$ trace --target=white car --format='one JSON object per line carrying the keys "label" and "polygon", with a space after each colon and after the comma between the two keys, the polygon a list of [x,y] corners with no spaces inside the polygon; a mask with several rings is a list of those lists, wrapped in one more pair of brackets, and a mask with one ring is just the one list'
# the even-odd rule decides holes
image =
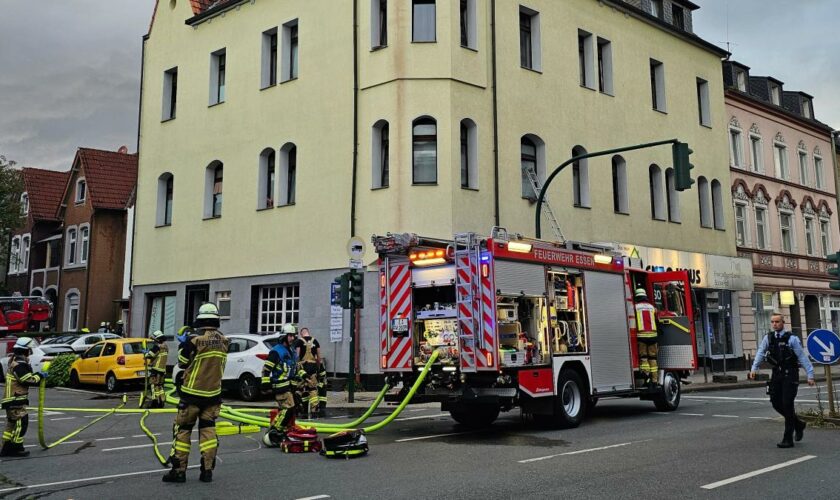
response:
{"label": "white car", "polygon": [[47,345],[64,346],[69,346],[78,354],[84,353],[89,348],[93,345],[103,340],[122,338],[118,335],[110,333],[86,333],[84,334],[80,334],[74,339],[63,344],[49,344]]}
{"label": "white car", "polygon": [[[280,335],[275,332],[263,334],[226,334],[229,344],[227,360],[223,377],[223,388],[234,391],[240,400],[249,401],[255,401],[260,395],[260,382],[263,364],[272,348],[279,342]],[[182,369],[176,365],[173,369],[172,376],[174,381]]]}
{"label": "white car", "polygon": [[[46,361],[50,361],[60,354],[75,354],[70,346],[62,345],[53,346],[49,345],[41,345],[32,349],[32,353],[29,358],[29,362],[34,372],[38,372],[42,370],[42,364]],[[5,383],[5,373],[7,372],[10,356],[5,356],[0,361],[0,377]]]}

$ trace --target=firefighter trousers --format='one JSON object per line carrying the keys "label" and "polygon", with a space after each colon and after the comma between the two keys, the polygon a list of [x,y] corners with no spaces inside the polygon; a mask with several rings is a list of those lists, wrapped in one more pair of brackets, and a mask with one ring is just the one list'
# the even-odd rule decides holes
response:
{"label": "firefighter trousers", "polygon": [[302,406],[308,410],[308,414],[310,417],[318,413],[319,407],[319,389],[318,375],[316,371],[311,374],[307,374],[304,379],[302,385],[301,398]]}
{"label": "firefighter trousers", "polygon": [[183,472],[187,469],[191,445],[190,441],[191,433],[197,421],[199,428],[199,448],[201,455],[201,470],[214,470],[215,461],[218,445],[215,422],[219,415],[221,406],[220,404],[201,406],[179,403],[175,424],[175,435],[173,443],[174,454],[171,459],[173,469]]}
{"label": "firefighter trousers", "polygon": [[165,405],[165,397],[164,386],[165,374],[157,371],[151,371],[149,377],[149,387],[147,395],[147,399],[151,402],[151,408],[163,408]]}
{"label": "firefighter trousers", "polygon": [[294,423],[295,411],[295,401],[293,391],[287,391],[285,392],[275,394],[275,398],[278,408],[278,412],[272,423],[272,428],[282,433],[286,433]]}
{"label": "firefighter trousers", "polygon": [[650,377],[652,381],[656,381],[658,378],[658,365],[657,361],[658,349],[658,345],[655,339],[639,339],[637,344],[639,355],[639,370]]}
{"label": "firefighter trousers", "polygon": [[25,407],[11,407],[6,409],[6,422],[4,431],[2,435],[2,443],[4,447],[9,446],[16,448],[22,448],[23,440],[28,428],[28,414]]}

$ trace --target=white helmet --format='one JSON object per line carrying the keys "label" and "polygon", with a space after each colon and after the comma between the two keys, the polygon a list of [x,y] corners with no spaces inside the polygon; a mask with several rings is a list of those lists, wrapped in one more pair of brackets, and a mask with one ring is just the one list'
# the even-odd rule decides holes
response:
{"label": "white helmet", "polygon": [[151,338],[154,340],[158,341],[164,338],[164,333],[160,330],[156,330],[151,334]]}
{"label": "white helmet", "polygon": [[211,303],[206,303],[200,306],[196,319],[219,319],[219,313],[217,308],[215,304]]}
{"label": "white helmet", "polygon": [[297,329],[293,324],[289,323],[290,324],[285,324],[282,329],[282,333],[289,335],[287,334],[296,335],[297,333]]}
{"label": "white helmet", "polygon": [[18,350],[27,350],[31,351],[33,348],[38,346],[38,342],[34,339],[30,337],[21,337],[14,343],[13,349]]}

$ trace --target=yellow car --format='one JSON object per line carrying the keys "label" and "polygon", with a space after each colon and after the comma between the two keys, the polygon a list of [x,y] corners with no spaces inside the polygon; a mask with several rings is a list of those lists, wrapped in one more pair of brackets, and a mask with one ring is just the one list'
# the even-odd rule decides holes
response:
{"label": "yellow car", "polygon": [[75,387],[81,384],[90,384],[105,385],[107,392],[114,392],[120,383],[142,380],[145,376],[144,351],[146,342],[142,339],[120,338],[102,341],[90,347],[71,365],[70,374],[70,386]]}

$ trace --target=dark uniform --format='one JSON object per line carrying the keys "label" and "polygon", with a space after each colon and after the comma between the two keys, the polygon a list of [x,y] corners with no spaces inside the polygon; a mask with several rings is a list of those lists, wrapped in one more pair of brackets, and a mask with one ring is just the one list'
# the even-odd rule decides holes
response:
{"label": "dark uniform", "polygon": [[319,354],[319,350],[320,346],[317,340],[311,337],[301,337],[295,341],[295,351],[299,362],[302,379],[300,397],[303,408],[307,409],[308,415],[310,418],[317,414],[319,409],[319,367],[320,363]]}
{"label": "dark uniform", "polygon": [[319,412],[323,412],[325,410],[327,403],[327,372],[325,364],[323,360],[319,363],[318,380],[318,390]]}
{"label": "dark uniform", "polygon": [[164,384],[166,372],[166,365],[168,357],[168,347],[165,342],[159,342],[155,341],[145,354],[145,357],[149,380],[149,392],[148,397],[151,402],[150,408],[163,408],[165,405],[165,399]]}
{"label": "dark uniform", "polygon": [[297,362],[294,352],[286,343],[281,342],[271,350],[264,364],[262,372],[262,385],[269,385],[274,395],[279,412],[272,423],[272,428],[267,435],[270,439],[272,444],[278,445],[290,428],[294,425],[295,417],[295,407],[294,392],[292,381],[296,378]]}
{"label": "dark uniform", "polygon": [[179,347],[178,364],[184,369],[177,415],[175,422],[174,454],[169,458],[173,468],[172,475],[183,474],[187,468],[190,449],[190,436],[197,419],[199,427],[199,448],[202,456],[201,463],[202,479],[213,476],[205,473],[214,469],[218,443],[215,425],[221,406],[221,384],[227,356],[229,341],[222,333],[213,328],[200,328],[196,336],[190,338]]}
{"label": "dark uniform", "polygon": [[0,405],[6,412],[6,425],[2,437],[2,450],[0,450],[0,456],[23,456],[28,455],[23,446],[23,440],[28,428],[29,419],[27,411],[29,387],[40,384],[42,378],[40,374],[33,372],[26,355],[16,353],[10,356],[6,378],[4,396],[0,401]]}

